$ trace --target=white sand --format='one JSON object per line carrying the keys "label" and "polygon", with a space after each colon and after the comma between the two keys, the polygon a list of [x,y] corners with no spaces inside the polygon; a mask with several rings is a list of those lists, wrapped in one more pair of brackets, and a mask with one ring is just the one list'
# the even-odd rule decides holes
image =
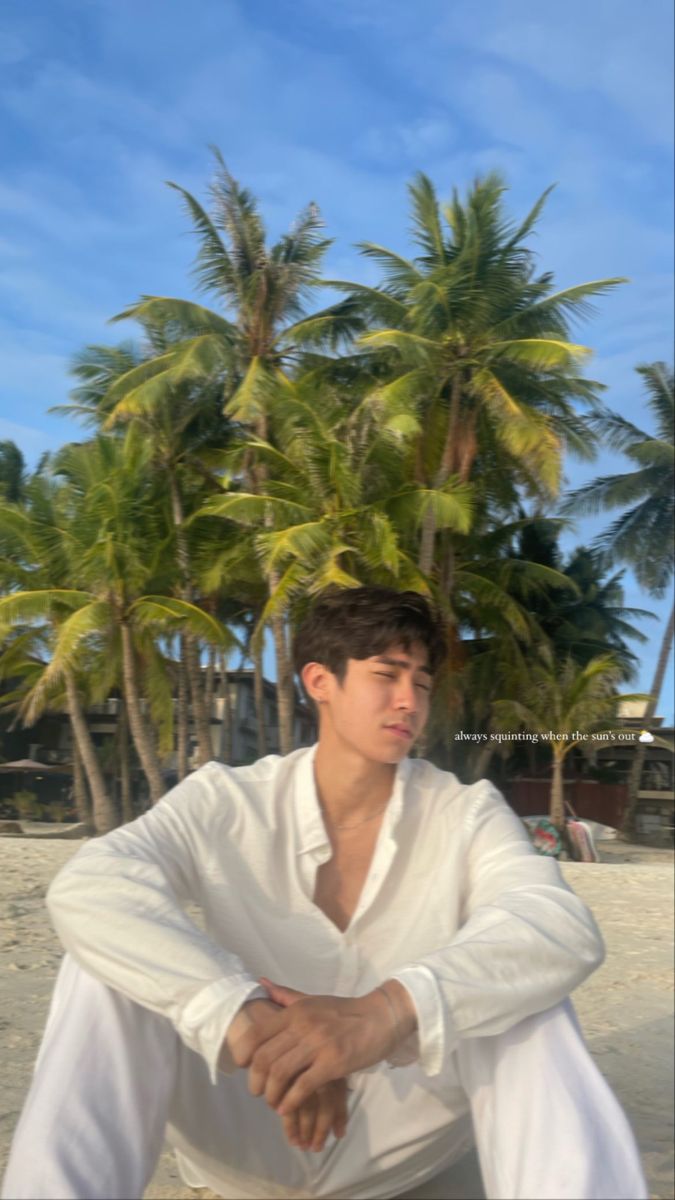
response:
{"label": "white sand", "polygon": [[[591,1050],[626,1110],[638,1137],[653,1200],[666,1200],[673,1196],[673,854],[602,842],[603,863],[594,865],[564,864],[565,877],[591,907],[605,936],[608,951],[605,965],[575,993],[575,1003]],[[47,882],[77,849],[79,841],[4,838],[0,838],[0,969],[3,987],[0,1035],[4,1067],[0,1117],[0,1168],[4,1168],[10,1140],[29,1082],[61,950],[48,921],[43,901]],[[182,1200],[208,1194],[183,1188],[169,1153],[164,1153],[145,1198]]]}

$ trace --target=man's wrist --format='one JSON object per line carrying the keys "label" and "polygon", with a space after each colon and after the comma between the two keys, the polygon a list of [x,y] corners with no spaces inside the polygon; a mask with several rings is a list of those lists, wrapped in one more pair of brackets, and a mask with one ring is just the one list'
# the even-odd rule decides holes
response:
{"label": "man's wrist", "polygon": [[392,1003],[394,1008],[398,1015],[400,1038],[406,1038],[417,1031],[418,1024],[417,1011],[413,1000],[407,988],[395,979],[389,979],[380,986]]}
{"label": "man's wrist", "polygon": [[416,1031],[417,1027],[417,1012],[413,1001],[407,989],[395,979],[390,979],[375,988],[367,997],[379,1005],[382,1011],[386,1010],[386,1017],[392,1027],[393,1048]]}
{"label": "man's wrist", "polygon": [[247,998],[235,1014],[228,1027],[222,1044],[219,1056],[219,1064],[222,1068],[231,1069],[230,1064],[234,1059],[236,1065],[238,1046],[254,1026],[253,1014],[261,1010],[278,1011],[278,1006],[271,1001],[267,995],[256,992]]}

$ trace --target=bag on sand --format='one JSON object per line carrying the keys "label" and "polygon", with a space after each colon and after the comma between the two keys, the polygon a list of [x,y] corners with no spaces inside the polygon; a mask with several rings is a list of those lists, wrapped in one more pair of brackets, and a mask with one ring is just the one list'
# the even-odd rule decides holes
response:
{"label": "bag on sand", "polygon": [[563,848],[561,836],[555,825],[546,817],[524,817],[523,821],[528,831],[533,846],[538,854],[558,858]]}
{"label": "bag on sand", "polygon": [[595,847],[591,831],[587,824],[577,818],[567,819],[566,825],[575,861],[584,862],[599,862],[599,856]]}

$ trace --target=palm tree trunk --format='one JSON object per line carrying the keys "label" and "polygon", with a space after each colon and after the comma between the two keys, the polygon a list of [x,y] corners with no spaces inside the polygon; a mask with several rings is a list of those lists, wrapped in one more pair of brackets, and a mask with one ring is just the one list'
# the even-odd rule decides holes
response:
{"label": "palm tree trunk", "polygon": [[185,661],[185,638],[181,635],[178,668],[177,705],[177,773],[179,781],[185,778],[188,773],[189,716],[188,709],[188,685]]}
{"label": "palm tree trunk", "polygon": [[211,738],[209,714],[207,710],[206,701],[199,658],[198,644],[192,635],[185,633],[185,661],[190,690],[194,728],[197,739],[198,757],[199,766],[213,759],[213,749]]}
{"label": "palm tree trunk", "polygon": [[65,669],[64,676],[66,685],[69,716],[79,752],[89,785],[92,801],[92,820],[96,833],[106,833],[115,828],[118,823],[114,807],[108,794],[94,744],[80,700],[74,675],[71,670]]}
{"label": "palm tree trunk", "polygon": [[554,826],[564,835],[565,831],[565,815],[563,769],[564,757],[558,754],[554,750],[552,768],[552,781],[550,797],[550,807],[549,818]]}
{"label": "palm tree trunk", "polygon": [[209,647],[205,685],[205,700],[207,715],[209,719],[209,727],[212,716],[215,686],[216,651],[214,647]]}
{"label": "palm tree trunk", "polygon": [[265,715],[264,694],[263,655],[262,645],[258,645],[252,650],[254,669],[253,681],[254,687],[254,700],[256,716],[257,751],[259,757],[265,756],[267,752],[267,735]]}
{"label": "palm tree trunk", "polygon": [[[270,619],[275,649],[277,683],[276,681],[279,740],[280,751],[283,756],[294,748],[294,719],[295,697],[292,668],[289,653],[283,612],[278,612]],[[269,475],[265,463],[258,463],[248,470],[252,489],[256,493],[260,485],[264,483]],[[267,440],[268,434],[267,414],[262,414],[256,423],[256,435],[263,440]],[[273,596],[279,584],[280,573],[271,569],[268,580],[269,595]],[[272,513],[266,511],[264,519],[265,528],[269,529],[273,527]]]}
{"label": "palm tree trunk", "polygon": [[423,520],[418,558],[418,566],[420,571],[427,576],[430,575],[433,565],[434,547],[436,528],[436,522],[434,513],[430,509],[426,514]]}
{"label": "palm tree trunk", "polygon": [[[445,440],[434,482],[434,488],[441,488],[452,473],[456,454],[462,390],[462,379],[458,373],[452,378],[448,422]],[[424,574],[429,575],[433,569],[436,522],[433,512],[429,510],[423,519],[420,547],[418,559],[418,567]]]}
{"label": "palm tree trunk", "polygon": [[441,590],[444,595],[450,597],[454,581],[455,565],[455,548],[452,533],[449,533],[445,541],[441,573]]}
{"label": "palm tree trunk", "polygon": [[494,753],[494,745],[488,744],[482,746],[479,750],[471,769],[471,778],[474,783],[485,778],[490,763]]}
{"label": "palm tree trunk", "polygon": [[123,823],[131,822],[134,818],[131,781],[129,733],[129,728],[125,700],[120,696],[118,722],[118,742],[121,814]]}
{"label": "palm tree trunk", "polygon": [[230,687],[227,669],[227,659],[225,654],[221,654],[219,664],[220,668],[219,697],[222,703],[220,731],[220,761],[230,763],[232,756],[232,711]]}
{"label": "palm tree trunk", "polygon": [[[192,634],[186,633],[183,639],[183,659],[189,682],[191,696],[194,725],[198,746],[198,761],[201,766],[213,758],[213,749],[210,730],[210,711],[205,700],[199,657],[199,646]],[[173,520],[176,536],[176,551],[179,570],[181,598],[188,603],[192,602],[192,588],[190,576],[190,559],[188,545],[185,537],[183,504],[174,470],[169,468],[168,475]]]}
{"label": "palm tree trunk", "polygon": [[71,737],[73,772],[73,799],[78,821],[87,825],[92,825],[91,807],[87,791],[86,777],[73,726],[71,720]]}
{"label": "palm tree trunk", "polygon": [[123,620],[120,624],[122,651],[124,692],[130,729],[136,750],[149,786],[151,802],[156,803],[165,792],[160,764],[153,739],[142,712],[137,682],[135,658],[131,630],[127,622]]}
{"label": "palm tree trunk", "polygon": [[[645,744],[638,742],[628,778],[628,797],[626,811],[623,818],[621,831],[624,837],[630,839],[636,837],[636,815],[639,799],[639,793],[646,752]],[[647,705],[644,714],[644,727],[647,728],[655,714],[662,688],[675,630],[675,602],[664,634]]]}
{"label": "palm tree trunk", "polygon": [[277,703],[280,753],[284,755],[290,753],[294,748],[294,699],[293,674],[287,642],[285,625],[282,613],[272,617],[271,623],[275,648],[277,683]]}

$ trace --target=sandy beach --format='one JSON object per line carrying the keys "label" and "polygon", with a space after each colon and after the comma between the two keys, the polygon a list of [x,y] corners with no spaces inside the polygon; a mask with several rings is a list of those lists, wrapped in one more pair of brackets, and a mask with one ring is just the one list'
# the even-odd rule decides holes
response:
{"label": "sandy beach", "polygon": [[[590,1049],[623,1105],[636,1132],[653,1200],[669,1200],[673,1195],[673,852],[605,842],[600,844],[601,864],[563,864],[566,879],[591,907],[607,941],[607,957],[604,966],[574,994],[574,1000]],[[37,837],[0,839],[0,965],[3,1001],[0,1028],[4,1074],[0,1116],[0,1170],[4,1168],[12,1133],[26,1093],[61,952],[43,906],[47,882],[79,847],[80,842]],[[169,1151],[164,1153],[145,1197],[182,1200],[209,1194],[186,1189],[180,1182]]]}

